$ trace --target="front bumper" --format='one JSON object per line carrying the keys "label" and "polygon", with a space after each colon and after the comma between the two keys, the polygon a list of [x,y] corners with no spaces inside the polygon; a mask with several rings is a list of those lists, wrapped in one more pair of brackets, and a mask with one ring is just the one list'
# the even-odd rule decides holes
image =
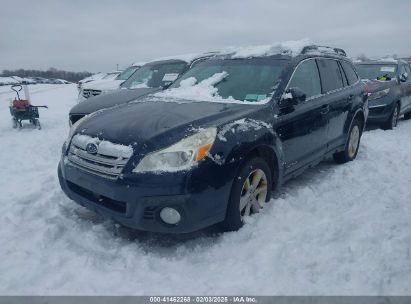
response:
{"label": "front bumper", "polygon": [[375,100],[369,101],[368,105],[369,109],[369,113],[367,121],[367,123],[372,123],[370,124],[377,123],[375,124],[381,123],[385,123],[389,119],[391,115],[395,105],[395,101],[391,99],[389,95],[385,97],[381,98]]}
{"label": "front bumper", "polygon": [[[85,172],[78,168],[74,167],[66,160],[61,159],[58,169],[58,174],[61,187],[68,197],[81,205],[130,228],[147,231],[169,233],[188,233],[214,224],[224,220],[233,178],[236,171],[236,164],[234,163],[222,166],[210,164],[205,169],[197,168],[186,174],[167,173],[159,175],[151,174],[149,178],[135,180],[121,179],[111,180]],[[171,207],[179,211],[182,220],[176,225],[170,225],[163,222],[160,218],[159,213],[163,207]]]}

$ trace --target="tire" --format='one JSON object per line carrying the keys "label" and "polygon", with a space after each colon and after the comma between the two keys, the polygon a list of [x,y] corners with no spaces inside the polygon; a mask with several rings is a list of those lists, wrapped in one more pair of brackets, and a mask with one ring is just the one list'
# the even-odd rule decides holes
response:
{"label": "tire", "polygon": [[361,121],[357,117],[353,122],[349,131],[349,136],[343,151],[333,154],[334,162],[341,164],[354,160],[356,158],[359,148],[361,136],[362,135],[363,125]]}
{"label": "tire", "polygon": [[395,107],[394,107],[389,119],[388,120],[385,124],[381,125],[384,130],[391,130],[395,128],[397,126],[400,114],[400,104],[398,103],[396,103]]}
{"label": "tire", "polygon": [[12,126],[14,129],[17,128],[18,123],[16,119],[14,117],[12,120]]}
{"label": "tire", "polygon": [[[233,183],[230,196],[225,220],[222,223],[223,229],[227,231],[235,231],[241,228],[244,223],[244,218],[254,213],[258,213],[265,203],[269,201],[271,195],[272,185],[272,180],[270,168],[264,159],[257,157],[253,157],[243,164],[235,178]],[[240,206],[240,201],[243,201],[243,206]],[[258,184],[257,179],[259,179]]]}
{"label": "tire", "polygon": [[411,112],[408,112],[404,114],[404,120],[408,120],[411,119]]}

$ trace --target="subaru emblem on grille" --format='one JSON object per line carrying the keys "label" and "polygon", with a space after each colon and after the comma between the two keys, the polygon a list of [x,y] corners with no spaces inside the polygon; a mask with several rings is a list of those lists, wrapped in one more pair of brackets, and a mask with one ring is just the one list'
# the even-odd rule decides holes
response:
{"label": "subaru emblem on grille", "polygon": [[96,144],[92,143],[88,143],[86,147],[86,151],[90,154],[96,154],[98,150],[98,146]]}

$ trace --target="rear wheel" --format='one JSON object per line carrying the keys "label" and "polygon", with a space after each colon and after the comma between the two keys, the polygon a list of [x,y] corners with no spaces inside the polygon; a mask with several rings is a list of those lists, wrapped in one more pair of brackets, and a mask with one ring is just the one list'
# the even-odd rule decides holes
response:
{"label": "rear wheel", "polygon": [[398,103],[397,102],[387,122],[382,126],[384,130],[391,130],[395,128],[397,126],[400,114],[400,104]]}
{"label": "rear wheel", "polygon": [[347,142],[343,151],[334,154],[333,157],[336,163],[345,163],[353,160],[356,158],[358,151],[361,137],[362,133],[362,123],[359,119],[355,119],[352,124],[351,128],[349,132],[349,136]]}
{"label": "rear wheel", "polygon": [[270,168],[265,160],[258,157],[254,157],[246,162],[241,168],[234,180],[228,206],[227,209],[226,218],[222,224],[225,229],[231,231],[235,231],[242,227],[246,218],[251,215],[258,212],[270,198],[272,186],[272,181]]}

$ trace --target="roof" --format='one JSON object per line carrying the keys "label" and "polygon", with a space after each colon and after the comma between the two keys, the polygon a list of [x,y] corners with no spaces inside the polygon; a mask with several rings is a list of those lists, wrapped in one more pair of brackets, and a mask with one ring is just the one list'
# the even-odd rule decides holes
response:
{"label": "roof", "polygon": [[385,58],[381,59],[374,60],[360,61],[354,61],[354,64],[365,64],[363,65],[371,64],[375,65],[376,64],[383,65],[398,64],[399,60],[397,60],[390,58],[388,59]]}
{"label": "roof", "polygon": [[345,51],[339,48],[332,47],[326,46],[322,46],[314,44],[310,39],[306,38],[301,40],[294,40],[264,45],[240,47],[229,47],[219,53],[223,55],[228,56],[233,59],[241,58],[264,57],[278,55],[282,55],[294,57],[301,55],[312,55],[319,54],[323,55],[326,54],[338,56],[342,56],[346,57]]}
{"label": "roof", "polygon": [[214,56],[220,53],[217,51],[210,51],[212,52],[197,53],[193,53],[177,55],[162,57],[157,58],[149,61],[145,64],[150,64],[152,63],[166,61],[173,61],[171,60],[178,61],[183,61],[187,63],[190,63],[196,60],[201,58]]}

